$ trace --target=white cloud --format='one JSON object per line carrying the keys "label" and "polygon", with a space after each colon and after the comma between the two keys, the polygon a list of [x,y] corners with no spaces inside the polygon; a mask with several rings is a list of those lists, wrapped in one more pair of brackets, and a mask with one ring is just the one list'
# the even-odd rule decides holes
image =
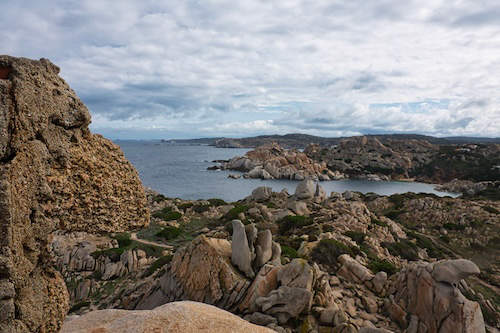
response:
{"label": "white cloud", "polygon": [[[320,135],[348,135],[352,133],[413,132],[437,135],[463,135],[500,136],[500,97],[500,21],[495,19],[500,11],[497,1],[405,1],[387,0],[372,2],[358,0],[346,2],[329,0],[272,2],[266,1],[171,1],[167,2],[123,0],[119,2],[95,0],[61,1],[8,0],[3,2],[0,17],[0,37],[4,53],[35,58],[48,57],[61,67],[62,74],[88,105],[93,115],[93,128],[113,137],[121,136],[124,129],[134,129],[135,135],[169,137],[176,135],[196,137],[202,135],[239,135],[265,133],[305,132]],[[426,101],[448,101],[440,105]]]}

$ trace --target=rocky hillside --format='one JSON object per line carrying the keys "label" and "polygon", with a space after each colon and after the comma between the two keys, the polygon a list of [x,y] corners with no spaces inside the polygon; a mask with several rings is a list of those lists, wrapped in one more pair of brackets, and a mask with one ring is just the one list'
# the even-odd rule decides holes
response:
{"label": "rocky hillside", "polygon": [[90,116],[87,109],[65,82],[58,76],[59,68],[44,58],[38,61],[0,55],[0,275],[0,332],[55,332],[59,329],[69,307],[67,292],[60,274],[53,267],[50,253],[51,233],[57,230],[97,232],[123,231],[146,226],[149,222],[149,213],[143,188],[135,170],[116,145],[98,135],[93,135],[89,130]]}
{"label": "rocky hillside", "polygon": [[232,312],[255,324],[262,325],[279,332],[493,332],[500,327],[498,290],[500,286],[499,248],[500,202],[480,199],[441,198],[432,195],[414,194],[394,195],[390,197],[349,192],[326,194],[320,186],[311,181],[303,181],[294,194],[272,192],[270,188],[257,188],[245,200],[229,203],[216,199],[193,201],[167,198],[153,192],[147,193],[152,212],[151,224],[138,232],[101,235],[97,237],[90,234],[60,233],[53,247],[72,299],[71,313],[82,314],[99,309],[154,309],[168,302],[183,300],[204,302]]}
{"label": "rocky hillside", "polygon": [[[213,145],[220,148],[255,148],[262,145],[270,144],[274,142],[287,149],[303,149],[310,144],[317,144],[323,147],[327,147],[339,144],[341,140],[348,139],[352,137],[336,137],[332,138],[296,133],[295,134],[275,135],[264,135],[252,137],[240,138],[225,138],[221,137],[211,138],[171,140],[162,140],[162,142],[181,144],[200,144]],[[500,138],[462,137],[449,137],[441,138],[416,134],[381,134],[379,135],[367,135],[365,136],[375,138],[384,143],[389,140],[420,140],[439,145],[468,144],[480,144],[495,143],[500,144]]]}
{"label": "rocky hillside", "polygon": [[304,152],[313,160],[319,162],[325,162],[330,170],[342,172],[350,177],[367,178],[367,175],[374,174],[381,179],[414,179],[425,182],[438,183],[448,182],[454,179],[477,181],[495,181],[500,180],[500,145],[496,144],[437,145],[432,144],[424,140],[413,140],[387,139],[382,141],[375,137],[363,136],[343,140],[336,146],[327,148],[316,145],[309,145]]}

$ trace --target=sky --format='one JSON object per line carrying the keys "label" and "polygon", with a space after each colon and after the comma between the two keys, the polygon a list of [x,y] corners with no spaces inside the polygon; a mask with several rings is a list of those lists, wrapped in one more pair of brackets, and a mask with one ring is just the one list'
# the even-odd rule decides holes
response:
{"label": "sky", "polygon": [[91,130],[113,139],[155,139],[213,137],[240,137],[267,134],[303,133],[330,137],[390,133],[415,133],[437,136],[500,136],[500,2],[496,0],[455,1],[451,0],[351,0],[347,1],[323,0],[250,1],[246,0],[153,1],[61,0],[2,0],[0,15],[0,53],[31,58],[48,58],[61,68],[61,74],[88,107],[92,116]]}

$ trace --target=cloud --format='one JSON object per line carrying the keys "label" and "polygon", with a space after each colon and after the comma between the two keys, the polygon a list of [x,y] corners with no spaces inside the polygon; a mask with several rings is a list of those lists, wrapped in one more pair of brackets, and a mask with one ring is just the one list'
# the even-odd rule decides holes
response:
{"label": "cloud", "polygon": [[61,73],[89,107],[93,117],[92,129],[114,138],[135,135],[149,138],[156,137],[241,136],[259,134],[298,132],[329,136],[367,133],[412,132],[435,135],[461,135],[500,136],[500,99],[497,94],[500,81],[500,9],[496,1],[400,1],[392,0],[370,1],[293,0],[284,2],[219,0],[168,2],[123,0],[119,2],[91,0],[53,0],[41,2],[32,0],[5,0],[0,17],[0,37],[3,53],[34,58],[48,57],[61,67]]}

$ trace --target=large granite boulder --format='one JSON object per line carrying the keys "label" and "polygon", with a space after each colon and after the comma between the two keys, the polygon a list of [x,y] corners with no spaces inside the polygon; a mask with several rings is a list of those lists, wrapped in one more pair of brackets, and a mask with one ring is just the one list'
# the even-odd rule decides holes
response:
{"label": "large granite boulder", "polygon": [[400,325],[401,329],[408,329],[408,332],[423,333],[437,333],[472,332],[478,333],[485,332],[485,326],[480,306],[477,302],[469,301],[454,284],[459,277],[465,277],[480,272],[473,263],[466,261],[448,260],[433,264],[413,263],[399,273],[389,291],[389,295],[385,305],[387,311],[392,319]]}
{"label": "large granite boulder", "polygon": [[0,285],[7,282],[14,287],[14,293],[0,290],[0,332],[53,332],[59,330],[68,308],[68,294],[62,278],[52,267],[49,247],[51,233],[58,229],[96,232],[121,231],[146,225],[150,219],[144,191],[135,169],[124,157],[118,146],[98,135],[89,132],[90,114],[73,90],[58,76],[59,68],[46,59],[37,61],[0,55],[0,254]]}
{"label": "large granite boulder", "polygon": [[310,180],[304,180],[299,183],[296,188],[295,193],[295,197],[300,200],[307,199],[312,199],[314,196],[316,192],[316,186],[314,181]]}
{"label": "large granite boulder", "polygon": [[247,277],[252,278],[255,276],[252,267],[252,253],[249,246],[245,228],[241,221],[237,220],[233,220],[232,223],[233,232],[231,246],[231,262],[243,272]]}
{"label": "large granite boulder", "polygon": [[86,333],[90,332],[101,333],[146,332],[167,332],[171,333],[204,332],[235,333],[239,332],[272,333],[271,329],[252,324],[226,311],[210,305],[187,301],[169,303],[151,310],[119,310],[113,309],[94,311],[79,317],[68,320],[64,323],[61,333]]}
{"label": "large granite boulder", "polygon": [[244,297],[250,283],[231,263],[231,243],[224,239],[208,238],[204,236],[199,236],[185,247],[176,251],[169,266],[163,275],[159,277],[149,291],[130,304],[128,308],[141,309],[153,309],[158,306],[169,302],[181,300],[189,300],[207,303],[228,310],[234,309]]}

